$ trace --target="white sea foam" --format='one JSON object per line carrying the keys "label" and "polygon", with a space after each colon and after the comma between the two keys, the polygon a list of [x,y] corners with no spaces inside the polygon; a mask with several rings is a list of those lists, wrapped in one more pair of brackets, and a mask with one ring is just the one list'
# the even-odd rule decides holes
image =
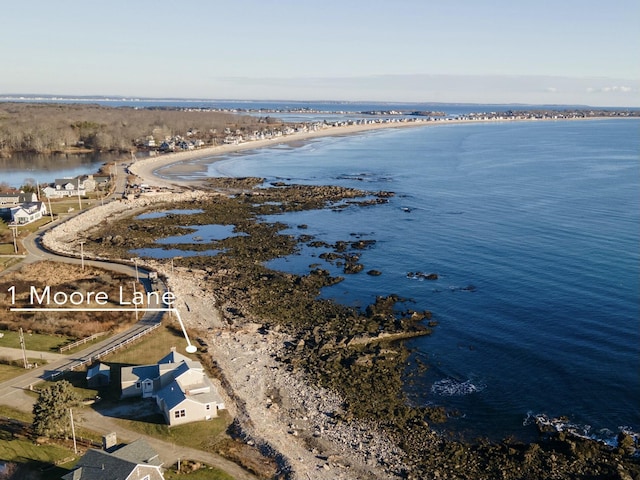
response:
{"label": "white sea foam", "polygon": [[443,396],[462,396],[480,392],[486,387],[486,385],[473,383],[471,380],[460,381],[450,378],[445,378],[434,383],[431,388],[432,393]]}

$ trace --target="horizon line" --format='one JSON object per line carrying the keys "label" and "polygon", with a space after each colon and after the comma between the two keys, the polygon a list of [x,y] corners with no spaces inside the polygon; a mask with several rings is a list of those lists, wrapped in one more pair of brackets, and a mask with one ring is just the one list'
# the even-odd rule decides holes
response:
{"label": "horizon line", "polygon": [[329,99],[315,100],[254,98],[220,98],[198,97],[162,96],[161,97],[128,95],[84,94],[18,93],[0,93],[0,101],[21,99],[30,100],[36,100],[40,99],[53,100],[57,99],[86,101],[93,100],[98,100],[110,102],[127,101],[160,101],[164,102],[171,101],[197,102],[201,101],[212,102],[239,102],[243,103],[260,102],[322,103],[339,104],[381,104],[414,105],[418,104],[433,105],[475,105],[512,106],[582,107],[598,109],[640,109],[640,106],[596,106],[583,103],[572,104],[568,103],[539,103],[517,102],[461,102],[425,101],[421,100],[411,101],[376,100],[333,100]]}

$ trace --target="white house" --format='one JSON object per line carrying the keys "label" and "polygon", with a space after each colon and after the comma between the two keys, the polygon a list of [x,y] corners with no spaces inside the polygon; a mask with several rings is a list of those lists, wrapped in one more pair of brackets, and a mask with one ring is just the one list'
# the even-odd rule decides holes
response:
{"label": "white house", "polygon": [[225,408],[224,403],[216,388],[206,375],[203,366],[198,362],[178,353],[173,348],[170,353],[153,365],[126,367],[121,368],[121,389],[123,398],[139,396],[146,398],[154,398],[166,421],[171,426],[191,422],[211,419],[218,416],[218,411]]}
{"label": "white house", "polygon": [[40,219],[48,213],[45,205],[43,202],[27,202],[10,209],[11,217],[11,223],[18,225],[25,225],[31,223]]}
{"label": "white house", "polygon": [[94,191],[96,187],[96,182],[93,177],[93,175],[80,175],[74,178],[67,178],[55,179],[53,184],[43,189],[43,193],[49,198],[58,198],[74,196],[84,196],[88,192]]}

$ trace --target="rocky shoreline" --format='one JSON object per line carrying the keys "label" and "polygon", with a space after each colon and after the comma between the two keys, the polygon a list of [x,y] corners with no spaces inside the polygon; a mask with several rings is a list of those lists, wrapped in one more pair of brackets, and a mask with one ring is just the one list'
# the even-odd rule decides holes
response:
{"label": "rocky shoreline", "polygon": [[[91,210],[48,232],[42,242],[49,248],[73,256],[79,240],[86,240],[85,253],[100,258],[129,258],[128,249],[152,245],[156,238],[185,232],[184,226],[212,223],[233,225],[239,235],[196,248],[225,250],[226,255],[183,257],[173,262],[149,259],[145,265],[160,272],[180,300],[178,306],[189,329],[196,333],[208,350],[203,354],[214,365],[227,390],[227,401],[242,438],[276,458],[283,478],[614,478],[627,479],[640,478],[640,463],[636,454],[637,439],[623,437],[614,448],[564,432],[549,432],[537,443],[489,442],[464,443],[447,439],[433,431],[430,425],[446,418],[447,413],[438,408],[418,408],[408,405],[402,391],[408,352],[399,339],[431,332],[430,313],[404,308],[404,299],[384,295],[362,312],[317,299],[319,288],[341,280],[318,268],[300,277],[266,269],[261,262],[293,253],[299,244],[316,241],[303,233],[296,238],[278,233],[285,225],[260,222],[258,216],[308,208],[332,208],[345,205],[363,208],[385,201],[389,192],[375,193],[331,187],[306,187],[282,184],[268,189],[254,187],[258,180],[220,182],[212,187],[233,189],[233,195],[195,191],[116,202]],[[329,246],[333,251],[331,260],[344,263],[346,275],[362,270],[359,254],[371,245],[351,240]],[[168,221],[134,221],[134,215],[146,209],[199,208],[202,214],[172,216]]]}

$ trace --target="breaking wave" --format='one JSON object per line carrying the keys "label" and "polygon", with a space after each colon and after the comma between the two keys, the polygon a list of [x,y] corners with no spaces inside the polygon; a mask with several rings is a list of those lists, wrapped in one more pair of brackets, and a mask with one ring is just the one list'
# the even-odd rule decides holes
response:
{"label": "breaking wave", "polygon": [[627,426],[619,426],[617,432],[605,428],[596,430],[587,424],[579,424],[571,421],[566,417],[550,417],[544,414],[535,414],[529,411],[523,422],[523,426],[531,425],[535,425],[541,433],[564,432],[580,438],[593,440],[601,442],[612,447],[618,447],[621,435],[628,436],[633,442],[636,448],[640,447],[640,434]]}

